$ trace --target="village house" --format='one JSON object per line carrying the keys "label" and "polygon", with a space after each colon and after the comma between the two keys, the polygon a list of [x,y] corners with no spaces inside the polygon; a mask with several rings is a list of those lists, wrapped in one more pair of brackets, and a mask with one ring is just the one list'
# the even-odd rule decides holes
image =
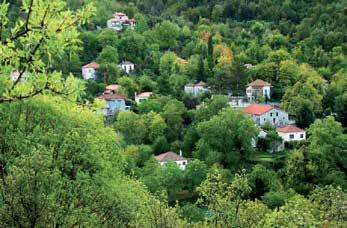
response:
{"label": "village house", "polygon": [[206,83],[201,81],[200,82],[196,84],[190,83],[185,85],[184,88],[185,93],[190,94],[194,96],[198,96],[209,91],[210,90],[206,87]]}
{"label": "village house", "polygon": [[306,134],[305,130],[301,129],[294,125],[286,125],[288,126],[281,127],[276,129],[279,135],[283,140],[284,142],[299,141],[306,140]]}
{"label": "village house", "polygon": [[106,104],[106,105],[103,111],[105,116],[111,116],[120,111],[129,110],[130,108],[130,106],[126,105],[126,103],[127,97],[114,93],[106,91],[103,94],[97,98],[100,99],[105,100]]}
{"label": "village house", "polygon": [[270,105],[258,104],[251,104],[244,108],[243,107],[243,111],[251,116],[252,118],[258,126],[262,126],[263,125],[267,122],[275,126],[283,126],[288,125],[289,121],[288,113],[284,111],[274,107]]}
{"label": "village house", "polygon": [[83,66],[82,67],[82,75],[85,80],[93,79],[94,80],[96,79],[97,71],[100,67],[101,66],[94,61],[92,61],[92,62]]}
{"label": "village house", "polygon": [[258,79],[248,84],[246,90],[246,94],[247,98],[250,102],[254,102],[258,96],[262,96],[268,98],[266,99],[270,99],[271,97],[271,84],[265,81]]}
{"label": "village house", "polygon": [[139,94],[136,94],[135,92],[135,101],[138,105],[139,104],[146,100],[150,98],[151,95],[152,97],[152,92],[143,92]]}
{"label": "village house", "polygon": [[238,108],[245,107],[249,104],[246,102],[246,98],[243,96],[229,96],[229,103],[232,108]]}
{"label": "village house", "polygon": [[134,29],[136,24],[136,23],[135,19],[129,19],[129,17],[125,14],[121,12],[116,12],[113,16],[112,18],[107,21],[107,27],[115,30],[119,32],[126,28]]}
{"label": "village house", "polygon": [[155,157],[155,158],[159,163],[162,166],[169,161],[172,161],[176,163],[180,169],[185,170],[186,167],[188,163],[188,159],[182,156],[182,151],[180,151],[180,155],[178,155],[175,153],[170,151],[156,156]]}
{"label": "village house", "polygon": [[129,61],[123,61],[117,66],[128,74],[135,69],[135,64]]}

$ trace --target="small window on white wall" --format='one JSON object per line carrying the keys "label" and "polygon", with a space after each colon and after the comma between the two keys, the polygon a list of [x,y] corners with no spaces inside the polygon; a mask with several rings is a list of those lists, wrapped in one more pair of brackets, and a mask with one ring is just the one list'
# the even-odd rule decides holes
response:
{"label": "small window on white wall", "polygon": [[304,134],[300,134],[300,138],[304,138]]}
{"label": "small window on white wall", "polygon": [[294,139],[294,134],[290,134],[289,137],[290,139]]}

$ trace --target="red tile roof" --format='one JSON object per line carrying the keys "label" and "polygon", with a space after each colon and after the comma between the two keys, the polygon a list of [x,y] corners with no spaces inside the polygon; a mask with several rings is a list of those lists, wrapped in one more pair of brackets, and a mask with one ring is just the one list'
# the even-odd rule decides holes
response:
{"label": "red tile roof", "polygon": [[113,91],[118,90],[119,86],[120,85],[115,84],[111,84],[106,86],[106,90],[110,90]]}
{"label": "red tile roof", "polygon": [[141,93],[136,95],[136,97],[145,98],[150,97],[152,94],[152,92],[143,92]]}
{"label": "red tile roof", "polygon": [[248,84],[248,86],[261,87],[267,86],[271,86],[271,84],[265,81],[258,79]]}
{"label": "red tile roof", "polygon": [[267,112],[273,109],[274,108],[270,105],[256,104],[252,104],[248,106],[243,109],[243,111],[249,114],[256,115],[262,115],[262,114]]}
{"label": "red tile roof", "polygon": [[115,99],[119,100],[123,99],[121,100],[126,100],[127,98],[127,97],[122,95],[116,94],[103,94],[98,97],[99,99],[110,100],[115,100]]}
{"label": "red tile roof", "polygon": [[187,160],[187,159],[181,156],[180,156],[173,152],[170,151],[156,156],[155,155],[155,159],[159,162],[170,161],[178,161]]}
{"label": "red tile roof", "polygon": [[92,61],[92,62],[83,66],[83,68],[92,68],[97,69],[101,66],[99,64],[94,61]]}
{"label": "red tile roof", "polygon": [[194,86],[196,86],[205,87],[206,85],[206,83],[202,81],[201,81],[199,82]]}
{"label": "red tile roof", "polygon": [[304,130],[294,125],[287,125],[287,126],[279,128],[277,128],[277,131],[280,132],[287,133],[300,132],[304,132]]}

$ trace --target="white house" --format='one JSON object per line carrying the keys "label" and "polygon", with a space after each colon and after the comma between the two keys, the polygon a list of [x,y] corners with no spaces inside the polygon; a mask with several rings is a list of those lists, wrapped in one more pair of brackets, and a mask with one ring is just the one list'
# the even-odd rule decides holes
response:
{"label": "white house", "polygon": [[152,92],[143,92],[139,94],[136,94],[135,92],[135,101],[138,105],[139,104],[148,99],[149,99],[152,94]]}
{"label": "white house", "polygon": [[116,112],[120,111],[129,110],[131,106],[127,106],[126,103],[127,98],[124,96],[118,94],[110,93],[109,93],[105,91],[102,95],[97,98],[100,99],[101,99],[106,101],[106,105],[103,111],[106,117],[107,116],[111,116],[115,114]]}
{"label": "white house", "polygon": [[246,105],[250,105],[246,102],[246,100],[244,96],[229,96],[229,103],[232,108],[239,108],[243,107],[241,108],[248,106]]}
{"label": "white house", "polygon": [[205,83],[201,81],[200,82],[196,84],[190,83],[185,85],[184,88],[185,93],[190,94],[194,96],[197,96],[204,93],[209,91],[210,90],[206,87],[206,83]]}
{"label": "white house", "polygon": [[127,27],[128,28],[134,29],[136,23],[135,19],[129,19],[129,17],[125,14],[121,12],[116,12],[113,16],[112,18],[107,21],[107,27],[115,30],[119,32],[123,30],[123,29]]}
{"label": "white house", "polygon": [[258,104],[251,104],[244,108],[243,107],[243,111],[251,116],[258,126],[261,126],[268,122],[273,125],[278,126],[284,126],[288,124],[289,120],[288,113],[284,111],[274,107],[270,105]]}
{"label": "white house", "polygon": [[299,141],[306,140],[306,134],[305,130],[301,129],[294,125],[288,125],[284,127],[277,128],[277,131],[279,135],[283,140],[285,142],[295,141]]}
{"label": "white house", "polygon": [[188,159],[182,156],[182,152],[180,150],[180,155],[177,155],[176,153],[169,151],[171,152],[168,152],[155,156],[155,158],[159,163],[162,166],[169,161],[173,161],[174,162],[178,165],[180,169],[184,170],[186,167],[188,163]]}
{"label": "white house", "polygon": [[262,80],[258,79],[248,84],[246,89],[246,93],[247,99],[251,102],[256,101],[254,100],[258,97],[256,96],[263,96],[268,98],[269,100],[271,96],[271,84]]}
{"label": "white house", "polygon": [[92,62],[83,66],[82,67],[82,74],[83,78],[87,80],[90,79],[94,79],[94,80],[96,79],[96,75],[97,71],[100,67],[101,66],[94,61],[92,61]]}
{"label": "white house", "polygon": [[135,69],[135,64],[129,61],[123,61],[117,66],[120,68],[128,74]]}

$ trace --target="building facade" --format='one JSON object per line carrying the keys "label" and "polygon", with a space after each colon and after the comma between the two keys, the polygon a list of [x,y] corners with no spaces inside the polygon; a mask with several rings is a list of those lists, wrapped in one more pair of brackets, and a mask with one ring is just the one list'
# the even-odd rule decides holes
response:
{"label": "building facade", "polygon": [[129,61],[123,61],[117,66],[121,69],[128,74],[132,71],[135,70],[135,64]]}
{"label": "building facade", "polygon": [[182,151],[180,151],[180,155],[178,155],[175,153],[170,151],[156,156],[155,157],[155,158],[162,167],[164,165],[169,161],[175,162],[180,169],[185,170],[186,167],[188,163],[188,159],[182,156]]}
{"label": "building facade", "polygon": [[261,126],[268,122],[269,123],[275,126],[284,126],[288,124],[289,122],[289,118],[288,113],[284,111],[274,107],[270,105],[258,104],[251,104],[244,108],[243,109],[244,112],[250,115],[255,122],[258,126]]}
{"label": "building facade", "polygon": [[93,61],[93,62],[90,63],[83,66],[82,67],[82,75],[85,80],[87,80],[91,79],[95,80],[97,75],[97,71],[100,67],[100,65]]}
{"label": "building facade", "polygon": [[289,125],[279,128],[276,129],[279,135],[283,140],[284,142],[299,141],[306,140],[306,131],[293,125]]}
{"label": "building facade", "polygon": [[271,97],[271,84],[262,80],[258,79],[248,84],[246,90],[246,96],[249,102],[254,102],[258,96],[262,96],[268,98],[266,99],[270,99]]}

